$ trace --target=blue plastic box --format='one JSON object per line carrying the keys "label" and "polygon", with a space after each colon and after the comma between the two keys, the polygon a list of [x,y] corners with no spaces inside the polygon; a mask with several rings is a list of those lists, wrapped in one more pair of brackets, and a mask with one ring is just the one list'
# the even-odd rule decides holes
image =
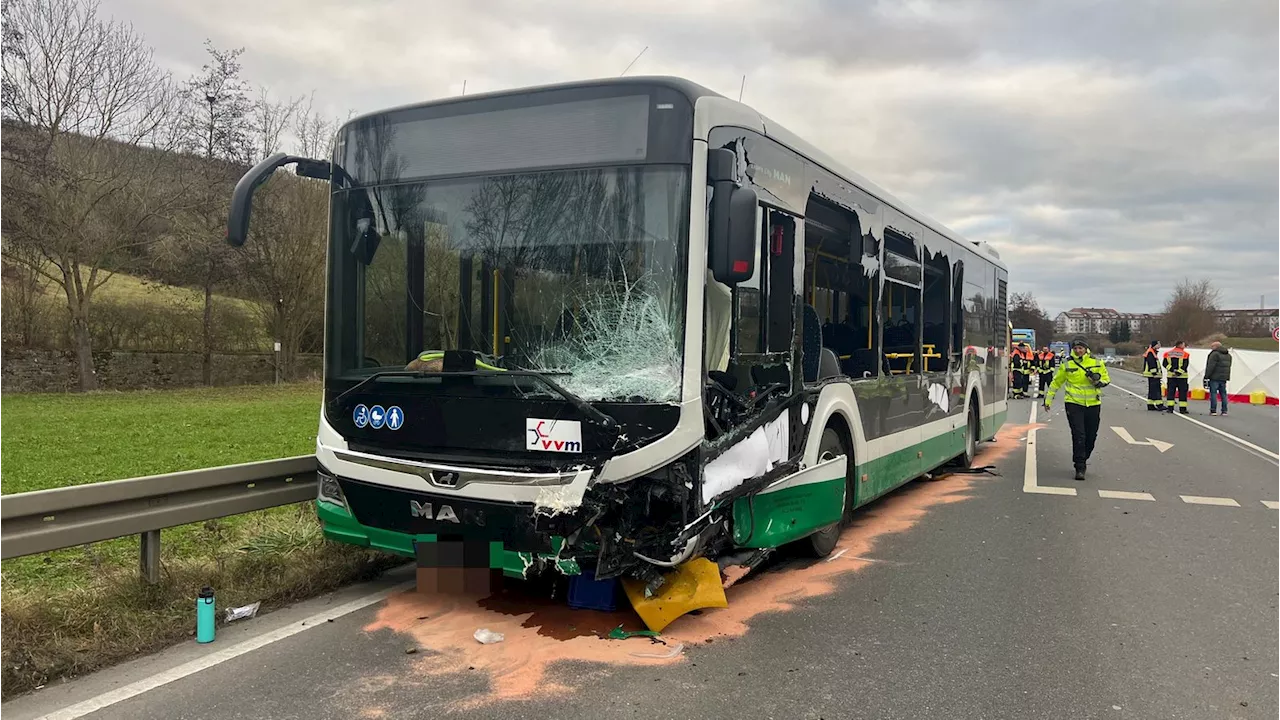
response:
{"label": "blue plastic box", "polygon": [[577,609],[588,609],[609,612],[616,609],[616,593],[617,579],[595,580],[594,570],[570,577],[568,596],[568,602],[571,607]]}

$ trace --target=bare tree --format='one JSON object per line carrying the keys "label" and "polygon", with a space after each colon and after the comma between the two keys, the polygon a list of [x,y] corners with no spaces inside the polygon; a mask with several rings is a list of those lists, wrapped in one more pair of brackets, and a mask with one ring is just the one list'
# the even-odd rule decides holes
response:
{"label": "bare tree", "polygon": [[1016,328],[1026,328],[1035,330],[1037,342],[1042,346],[1047,345],[1054,340],[1055,325],[1050,317],[1044,312],[1031,292],[1015,293],[1011,296],[1008,311],[1009,322]]}
{"label": "bare tree", "polygon": [[1194,342],[1211,334],[1216,328],[1216,314],[1221,293],[1206,279],[1194,281],[1184,278],[1175,288],[1165,305],[1162,331],[1170,343],[1179,339]]}
{"label": "bare tree", "polygon": [[[259,299],[263,321],[281,346],[281,371],[285,377],[292,377],[297,354],[307,348],[308,338],[320,337],[323,321],[326,231],[328,220],[328,183],[279,173],[255,195],[253,236],[238,253],[240,274]],[[322,157],[331,140],[333,124],[298,100],[272,102],[264,92],[254,113],[258,147],[264,156],[281,149],[285,130],[291,128],[299,141],[303,154]]]}
{"label": "bare tree", "polygon": [[284,101],[274,101],[266,88],[259,88],[257,100],[252,104],[251,119],[254,135],[256,156],[250,159],[254,161],[261,160],[282,146],[282,136],[294,120],[300,106],[301,98]]}
{"label": "bare tree", "polygon": [[3,295],[4,342],[12,342],[21,347],[34,347],[40,345],[44,335],[42,331],[47,321],[47,312],[44,298],[48,282],[37,269],[42,263],[42,257],[39,252],[28,246],[13,243],[6,240],[0,257],[3,261],[3,279],[0,285]]}
{"label": "bare tree", "polygon": [[298,142],[297,149],[300,155],[311,158],[324,159],[330,157],[333,141],[339,124],[336,119],[327,118],[314,108],[314,94],[306,99],[305,106],[300,100],[295,102],[294,111],[290,116],[293,120],[293,130]]}
{"label": "bare tree", "polygon": [[153,149],[173,149],[178,137],[174,124],[175,92],[169,77],[155,65],[150,47],[126,24],[98,19],[94,0],[11,0],[3,6],[3,114],[5,121],[2,180],[5,203],[2,226],[7,240],[34,250],[29,265],[56,284],[65,296],[77,357],[81,390],[96,388],[89,320],[94,293],[110,280],[113,270],[132,259],[164,230],[164,217],[183,196],[171,156]]}
{"label": "bare tree", "polygon": [[203,310],[201,318],[202,383],[213,385],[212,355],[215,343],[214,320],[214,290],[228,281],[235,273],[233,253],[224,241],[229,197],[243,166],[251,162],[257,151],[252,113],[256,107],[249,96],[249,86],[241,79],[239,57],[244,49],[220,50],[209,41],[205,42],[210,61],[181,87],[181,108],[182,146],[185,151],[205,157],[205,162],[193,164],[193,186],[187,210],[176,217],[173,237],[160,248],[155,259],[179,282],[200,287],[203,291]]}

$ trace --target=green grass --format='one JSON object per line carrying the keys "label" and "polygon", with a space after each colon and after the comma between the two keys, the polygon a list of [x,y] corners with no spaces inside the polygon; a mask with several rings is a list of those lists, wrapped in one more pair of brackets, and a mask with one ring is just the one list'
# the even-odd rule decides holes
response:
{"label": "green grass", "polygon": [[1273,352],[1280,351],[1280,345],[1276,341],[1269,337],[1261,338],[1246,338],[1228,337],[1224,342],[1228,347],[1237,349],[1246,350],[1271,351]]}
{"label": "green grass", "polygon": [[[187,639],[194,627],[194,597],[202,585],[214,586],[220,608],[262,600],[263,611],[368,577],[403,561],[374,551],[331,543],[322,537],[311,503],[305,503],[164,530],[161,535],[162,582],[149,587],[138,579],[138,539],[130,537],[2,562],[0,618],[4,628],[2,687],[6,699],[58,678],[77,675]],[[3,492],[11,493],[312,453],[321,397],[318,383],[281,386],[63,395],[11,395],[0,397],[0,411],[4,421]]]}
{"label": "green grass", "polygon": [[313,453],[322,393],[318,384],[283,385],[121,393],[3,395],[0,399],[3,433],[3,474],[0,478],[0,491],[5,494]]}

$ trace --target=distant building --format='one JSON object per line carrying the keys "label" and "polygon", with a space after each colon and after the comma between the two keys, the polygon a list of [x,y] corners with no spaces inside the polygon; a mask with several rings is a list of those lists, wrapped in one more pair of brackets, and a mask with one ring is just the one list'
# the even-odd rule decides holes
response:
{"label": "distant building", "polygon": [[1230,309],[1216,311],[1218,330],[1229,335],[1261,335],[1266,334],[1280,325],[1280,309],[1273,308],[1269,309]]}
{"label": "distant building", "polygon": [[1060,335],[1107,335],[1117,323],[1128,322],[1131,334],[1135,336],[1154,331],[1161,316],[1147,313],[1122,313],[1110,308],[1075,308],[1059,313],[1055,319],[1055,330]]}

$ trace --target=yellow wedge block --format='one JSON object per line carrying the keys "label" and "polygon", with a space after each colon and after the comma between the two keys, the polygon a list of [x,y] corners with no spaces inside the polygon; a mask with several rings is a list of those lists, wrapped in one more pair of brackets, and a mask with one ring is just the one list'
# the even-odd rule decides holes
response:
{"label": "yellow wedge block", "polygon": [[681,565],[666,576],[664,584],[654,596],[646,598],[644,592],[644,582],[632,579],[623,580],[624,590],[635,611],[650,630],[661,631],[674,620],[694,610],[706,608],[721,608],[728,607],[717,564],[705,558],[697,558]]}

